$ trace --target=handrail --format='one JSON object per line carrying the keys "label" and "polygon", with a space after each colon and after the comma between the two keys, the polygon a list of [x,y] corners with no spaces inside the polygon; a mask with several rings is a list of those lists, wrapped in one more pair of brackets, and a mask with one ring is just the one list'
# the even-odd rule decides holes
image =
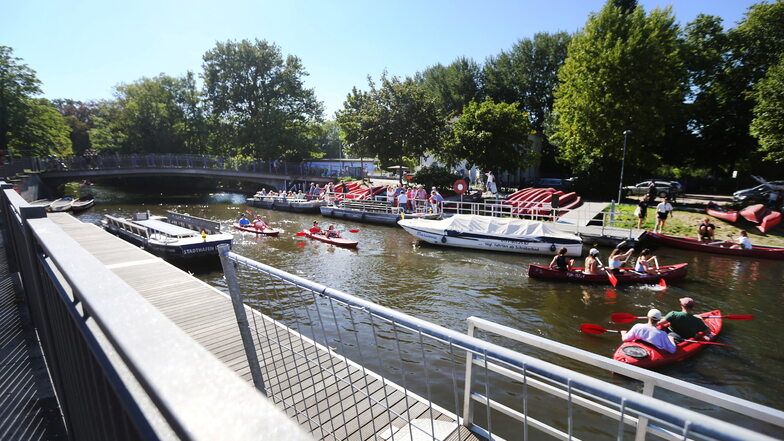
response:
{"label": "handrail", "polygon": [[[26,280],[41,279],[42,290],[31,291],[34,285],[24,286],[32,308],[46,303],[45,311],[37,311],[34,315],[56,322],[60,334],[69,332],[68,322],[82,329],[72,336],[83,335],[93,352],[92,356],[67,345],[58,345],[56,354],[47,351],[46,332],[41,335],[48,367],[55,379],[64,375],[80,384],[62,383],[57,389],[67,428],[74,434],[91,434],[94,439],[111,439],[103,429],[122,434],[129,440],[134,420],[125,415],[140,404],[133,399],[138,392],[128,394],[122,390],[134,388],[123,384],[128,380],[114,372],[111,362],[95,365],[85,359],[78,363],[85,369],[62,371],[81,358],[107,359],[107,352],[116,353],[147,395],[168,426],[182,439],[193,440],[236,439],[256,440],[261,432],[273,439],[309,439],[302,429],[203,347],[196,342],[43,214],[41,218],[21,219],[29,232],[26,243],[13,243],[17,248],[23,245],[37,251],[30,262],[36,262],[39,269],[28,267],[22,268]],[[106,396],[116,392],[119,402],[133,404],[98,410],[88,398],[70,393],[102,385],[104,377],[116,382],[110,392],[105,389],[94,391],[105,403],[114,403]],[[7,229],[17,227],[9,224],[9,215],[24,211],[27,205],[14,191],[4,188],[0,194]],[[141,430],[141,439],[158,439],[162,434]],[[100,330],[101,336],[90,335],[92,323]],[[144,410],[144,418],[157,421],[158,417]],[[56,315],[57,311],[64,311],[71,319]],[[24,231],[15,231],[13,235],[21,238]],[[153,427],[159,428],[161,423],[151,421]],[[109,347],[102,347],[104,339],[108,340]],[[61,356],[64,361],[63,366],[57,361]]]}
{"label": "handrail", "polygon": [[[229,251],[225,256],[230,260],[244,266],[252,268],[341,303],[352,309],[365,311],[403,327],[413,330],[487,360],[491,358],[506,365],[563,385],[568,385],[569,389],[616,406],[623,412],[634,412],[684,429],[684,435],[696,433],[717,439],[740,440],[772,440],[772,438],[652,397],[647,396],[550,363],[476,338],[388,308],[247,258]],[[470,420],[464,419],[463,424],[470,425]],[[464,400],[472,399],[471,393]]]}

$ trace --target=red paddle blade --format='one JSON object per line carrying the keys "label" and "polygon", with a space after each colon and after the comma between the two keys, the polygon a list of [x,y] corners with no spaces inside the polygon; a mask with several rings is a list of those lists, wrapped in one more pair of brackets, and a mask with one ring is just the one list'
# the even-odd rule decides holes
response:
{"label": "red paddle blade", "polygon": [[609,280],[612,286],[615,287],[617,286],[618,281],[615,275],[608,271],[607,273],[608,277]]}
{"label": "red paddle blade", "polygon": [[643,319],[646,317],[639,317],[631,314],[625,313],[612,313],[611,316],[611,321],[615,323],[627,323],[635,321],[639,319]]}
{"label": "red paddle blade", "polygon": [[583,323],[580,327],[581,331],[586,333],[595,334],[602,334],[608,331],[608,330],[600,326],[595,324]]}
{"label": "red paddle blade", "polygon": [[353,230],[349,230],[349,232],[353,233],[357,233],[360,231],[357,229],[351,229]]}
{"label": "red paddle blade", "polygon": [[299,247],[303,247],[306,246],[306,242],[297,242],[297,246]]}
{"label": "red paddle blade", "polygon": [[661,278],[659,283],[658,285],[664,288],[667,288],[667,284],[665,280],[665,279]]}
{"label": "red paddle blade", "polygon": [[307,235],[305,232],[299,232],[295,234],[297,235],[295,236],[299,237],[303,237]]}

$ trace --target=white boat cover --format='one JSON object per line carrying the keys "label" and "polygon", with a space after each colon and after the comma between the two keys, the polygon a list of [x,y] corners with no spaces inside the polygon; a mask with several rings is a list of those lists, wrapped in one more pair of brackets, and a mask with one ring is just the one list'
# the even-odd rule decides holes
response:
{"label": "white boat cover", "polygon": [[440,231],[450,230],[462,233],[469,233],[487,235],[499,237],[512,237],[518,239],[524,238],[534,240],[545,238],[558,238],[571,241],[581,242],[579,236],[558,230],[543,222],[510,218],[506,218],[472,215],[455,215],[448,218],[437,220],[405,219],[399,222],[415,227],[416,226]]}

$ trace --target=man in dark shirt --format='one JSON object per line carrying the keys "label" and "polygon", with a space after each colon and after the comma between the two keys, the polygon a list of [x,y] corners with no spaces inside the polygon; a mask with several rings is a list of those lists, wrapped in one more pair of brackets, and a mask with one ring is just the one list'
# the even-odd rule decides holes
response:
{"label": "man in dark shirt", "polygon": [[714,242],[714,235],[715,227],[706,216],[698,227],[698,239],[703,242]]}

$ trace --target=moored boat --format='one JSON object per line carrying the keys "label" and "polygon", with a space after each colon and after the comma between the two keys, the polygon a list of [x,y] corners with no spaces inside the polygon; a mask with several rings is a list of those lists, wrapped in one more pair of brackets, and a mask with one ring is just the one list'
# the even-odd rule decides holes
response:
{"label": "moored boat", "polygon": [[187,215],[169,211],[166,216],[153,216],[148,213],[137,213],[130,219],[105,215],[101,225],[108,231],[130,242],[140,246],[151,253],[165,258],[178,259],[189,259],[203,257],[217,257],[217,246],[221,244],[232,244],[233,235],[220,232],[220,223]]}
{"label": "moored boat", "polygon": [[270,228],[258,229],[251,225],[247,226],[243,226],[237,223],[232,224],[232,228],[242,231],[271,236],[277,236],[283,230],[275,228]]}
{"label": "moored boat", "polygon": [[[583,273],[584,268],[574,268],[570,271],[563,271],[545,266],[533,265],[529,265],[528,277],[548,280],[567,281],[581,283],[589,283],[610,284],[609,275],[605,272],[598,274],[587,274]],[[688,263],[680,263],[680,264],[661,266],[656,274],[649,274],[637,273],[631,268],[622,268],[623,272],[613,275],[617,280],[617,284],[656,283],[663,279],[669,281],[683,278],[687,275]]]}
{"label": "moored boat", "polygon": [[30,206],[43,207],[44,209],[48,209],[52,202],[52,200],[48,199],[38,199],[40,200],[36,200],[29,203]]}
{"label": "moored boat", "polygon": [[770,211],[762,220],[757,227],[762,233],[766,233],[781,223],[782,219],[782,213],[777,211]]}
{"label": "moored boat", "polygon": [[767,207],[763,204],[756,204],[754,205],[748,206],[740,211],[740,215],[747,220],[753,223],[759,224],[768,213],[769,211]]}
{"label": "moored boat", "polygon": [[415,219],[402,219],[397,223],[416,238],[432,244],[456,247],[530,254],[551,254],[562,247],[566,247],[570,256],[580,256],[582,252],[582,239],[576,235],[560,231],[543,222],[516,219],[471,215],[456,215],[445,219],[437,220]]}
{"label": "moored boat", "polygon": [[712,201],[710,201],[707,206],[706,210],[708,215],[730,222],[737,222],[739,215],[738,211],[724,208]]}
{"label": "moored boat", "polygon": [[55,200],[48,206],[48,211],[53,212],[62,212],[70,210],[72,206],[74,199],[71,197],[66,197]]}
{"label": "moored boat", "polygon": [[646,231],[643,238],[654,242],[673,247],[719,254],[776,259],[784,259],[784,248],[780,247],[754,245],[751,249],[732,248],[718,244],[713,244],[705,243],[695,239],[683,237],[672,236]]}
{"label": "moored boat", "polygon": [[[639,341],[623,342],[615,352],[613,358],[618,361],[645,368],[654,368],[681,361],[694,355],[708,345],[702,343],[696,343],[688,341],[684,341],[676,345],[677,348],[675,353],[671,353],[659,349],[645,342]],[[720,333],[722,327],[721,310],[714,310],[697,315],[702,316],[705,323],[714,335],[708,341],[715,340],[716,336]]]}
{"label": "moored boat", "polygon": [[73,212],[80,212],[88,209],[94,205],[94,198],[91,194],[87,196],[83,196],[73,201],[71,208]]}
{"label": "moored boat", "polygon": [[301,213],[319,213],[319,208],[327,203],[323,200],[310,200],[294,198],[289,198],[281,196],[255,196],[246,200],[246,204],[254,207],[268,209]]}
{"label": "moored boat", "polygon": [[340,237],[334,237],[330,238],[323,234],[317,234],[313,233],[308,230],[304,230],[303,232],[306,237],[317,240],[327,243],[335,245],[340,246],[351,248],[357,247],[358,241],[351,240]]}

